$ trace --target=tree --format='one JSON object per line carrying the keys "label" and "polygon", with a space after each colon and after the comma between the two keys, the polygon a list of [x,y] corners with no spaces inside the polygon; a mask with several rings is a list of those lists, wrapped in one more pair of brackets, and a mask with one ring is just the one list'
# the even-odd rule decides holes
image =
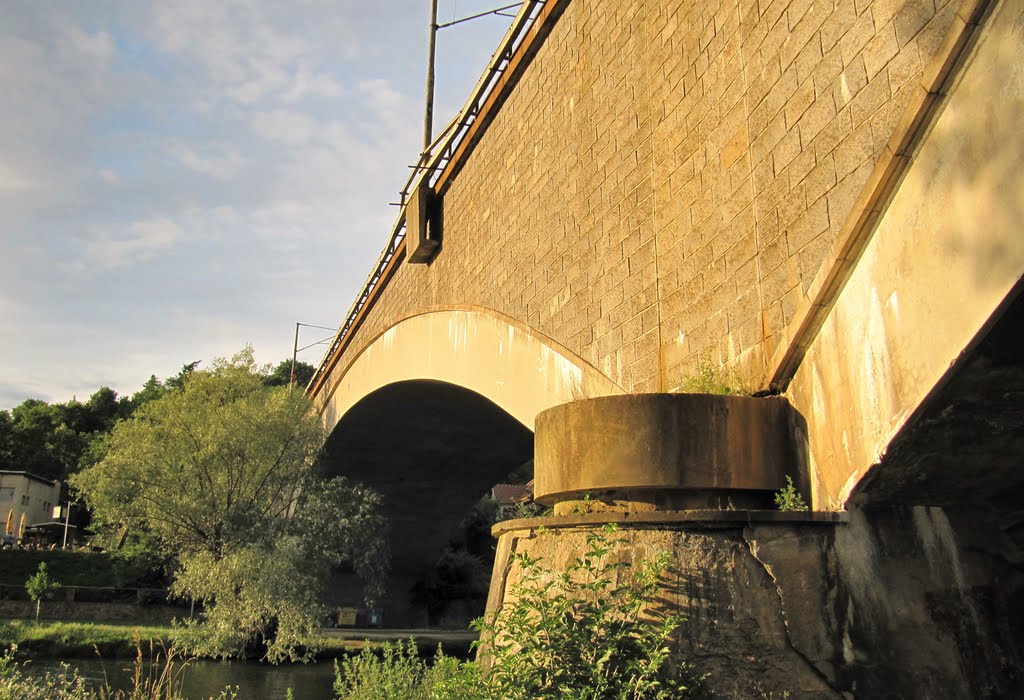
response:
{"label": "tree", "polygon": [[143,405],[162,396],[166,393],[167,389],[161,381],[155,375],[151,375],[149,379],[144,383],[141,389],[131,396],[127,413],[129,415],[139,408]]}
{"label": "tree", "polygon": [[61,417],[57,408],[37,399],[28,399],[13,409],[12,413],[13,425],[13,459],[19,470],[29,471],[47,478],[62,478],[67,464],[60,464],[58,455],[53,454],[53,433],[61,423]]}
{"label": "tree", "polygon": [[15,451],[15,430],[11,414],[5,410],[0,410],[0,470],[16,470]]}
{"label": "tree", "polygon": [[[286,386],[291,384],[292,366],[292,361],[289,359],[280,361],[267,376],[264,381],[267,386]],[[307,385],[315,372],[315,367],[305,362],[297,361],[295,364],[295,380],[294,385],[301,388]]]}
{"label": "tree", "polygon": [[36,602],[36,613],[35,620],[38,625],[41,605],[42,600],[48,600],[53,598],[60,585],[56,580],[50,577],[47,571],[47,567],[46,562],[40,562],[37,572],[26,580],[25,587],[30,599]]}
{"label": "tree", "polygon": [[199,362],[198,360],[183,365],[182,368],[177,375],[168,378],[165,383],[166,387],[173,390],[182,389],[186,381],[194,372],[198,371]]}
{"label": "tree", "polygon": [[193,641],[204,651],[226,656],[244,654],[261,645],[270,661],[295,657],[297,650],[319,626],[321,580],[329,567],[348,561],[367,583],[369,597],[379,591],[387,559],[376,493],[341,480],[323,484],[313,466],[324,439],[323,428],[302,391],[264,385],[267,369],[256,366],[249,348],[229,360],[215,360],[210,369],[182,372],[182,386],[144,404],[128,419],[117,423],[107,439],[102,460],[75,477],[72,482],[92,508],[97,527],[149,532],[180,564],[172,589],[206,604],[205,618]]}

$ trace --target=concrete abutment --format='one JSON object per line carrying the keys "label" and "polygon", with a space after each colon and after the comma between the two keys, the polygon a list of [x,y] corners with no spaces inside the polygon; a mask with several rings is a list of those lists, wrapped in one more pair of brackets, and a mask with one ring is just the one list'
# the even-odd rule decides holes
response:
{"label": "concrete abutment", "polygon": [[[494,528],[499,543],[487,611],[494,612],[520,579],[518,569],[508,563],[515,552],[537,557],[554,572],[564,571],[583,550],[587,535],[607,522],[616,522],[623,542],[611,555],[632,565],[668,551],[672,562],[649,614],[681,613],[687,618],[674,639],[674,652],[697,672],[708,674],[708,686],[721,698],[1019,698],[1024,690],[1020,670],[1022,638],[1013,621],[1020,618],[1022,574],[995,546],[981,551],[972,545],[982,533],[976,521],[964,528],[967,515],[935,507],[919,506],[881,510],[854,510],[847,514],[762,511],[688,511],[645,513],[594,513],[502,522]],[[988,536],[1000,535],[995,525],[989,525]]]}

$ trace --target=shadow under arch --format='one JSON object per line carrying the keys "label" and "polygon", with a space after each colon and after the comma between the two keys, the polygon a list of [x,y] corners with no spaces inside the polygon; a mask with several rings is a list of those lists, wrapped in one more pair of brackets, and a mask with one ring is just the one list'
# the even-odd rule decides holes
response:
{"label": "shadow under arch", "polygon": [[393,576],[385,612],[385,624],[418,624],[423,618],[409,606],[408,588],[437,562],[457,525],[481,497],[533,456],[533,433],[495,403],[468,388],[434,380],[405,380],[381,387],[356,402],[338,422],[326,442],[320,461],[321,472],[328,477],[343,476],[369,485],[383,495],[385,515],[389,518]]}

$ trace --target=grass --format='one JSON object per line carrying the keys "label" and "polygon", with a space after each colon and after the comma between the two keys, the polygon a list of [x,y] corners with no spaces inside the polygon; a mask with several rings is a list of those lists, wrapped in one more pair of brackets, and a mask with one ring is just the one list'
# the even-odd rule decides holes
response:
{"label": "grass", "polygon": [[[110,623],[44,622],[35,624],[27,620],[0,620],[0,650],[16,643],[20,654],[32,658],[92,658],[98,655],[105,659],[136,657],[139,639],[143,645],[160,642],[167,646],[180,646],[179,631],[175,626]],[[315,657],[323,659],[342,657],[366,649],[379,649],[384,643],[324,636],[317,640],[318,651]]]}
{"label": "grass", "polygon": [[160,640],[169,645],[176,640],[176,630],[169,626],[150,626],[115,624],[59,622],[45,622],[37,624],[24,620],[0,620],[0,649],[16,643],[20,652],[31,658],[88,658],[98,654],[104,658],[133,658],[137,653],[136,633],[145,645],[152,641]]}

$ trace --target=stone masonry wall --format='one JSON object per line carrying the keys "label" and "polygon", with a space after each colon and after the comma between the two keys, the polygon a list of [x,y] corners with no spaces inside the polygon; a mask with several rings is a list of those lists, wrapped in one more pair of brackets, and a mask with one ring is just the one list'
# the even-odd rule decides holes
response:
{"label": "stone masonry wall", "polygon": [[431,265],[402,265],[345,353],[350,357],[391,324],[414,311],[435,306],[472,305],[501,312],[550,337],[596,367],[627,391],[671,390],[700,363],[727,364],[751,390],[765,387],[767,362],[879,156],[924,69],[940,47],[959,0],[635,0],[631,2],[572,0],[444,197],[444,247]]}

